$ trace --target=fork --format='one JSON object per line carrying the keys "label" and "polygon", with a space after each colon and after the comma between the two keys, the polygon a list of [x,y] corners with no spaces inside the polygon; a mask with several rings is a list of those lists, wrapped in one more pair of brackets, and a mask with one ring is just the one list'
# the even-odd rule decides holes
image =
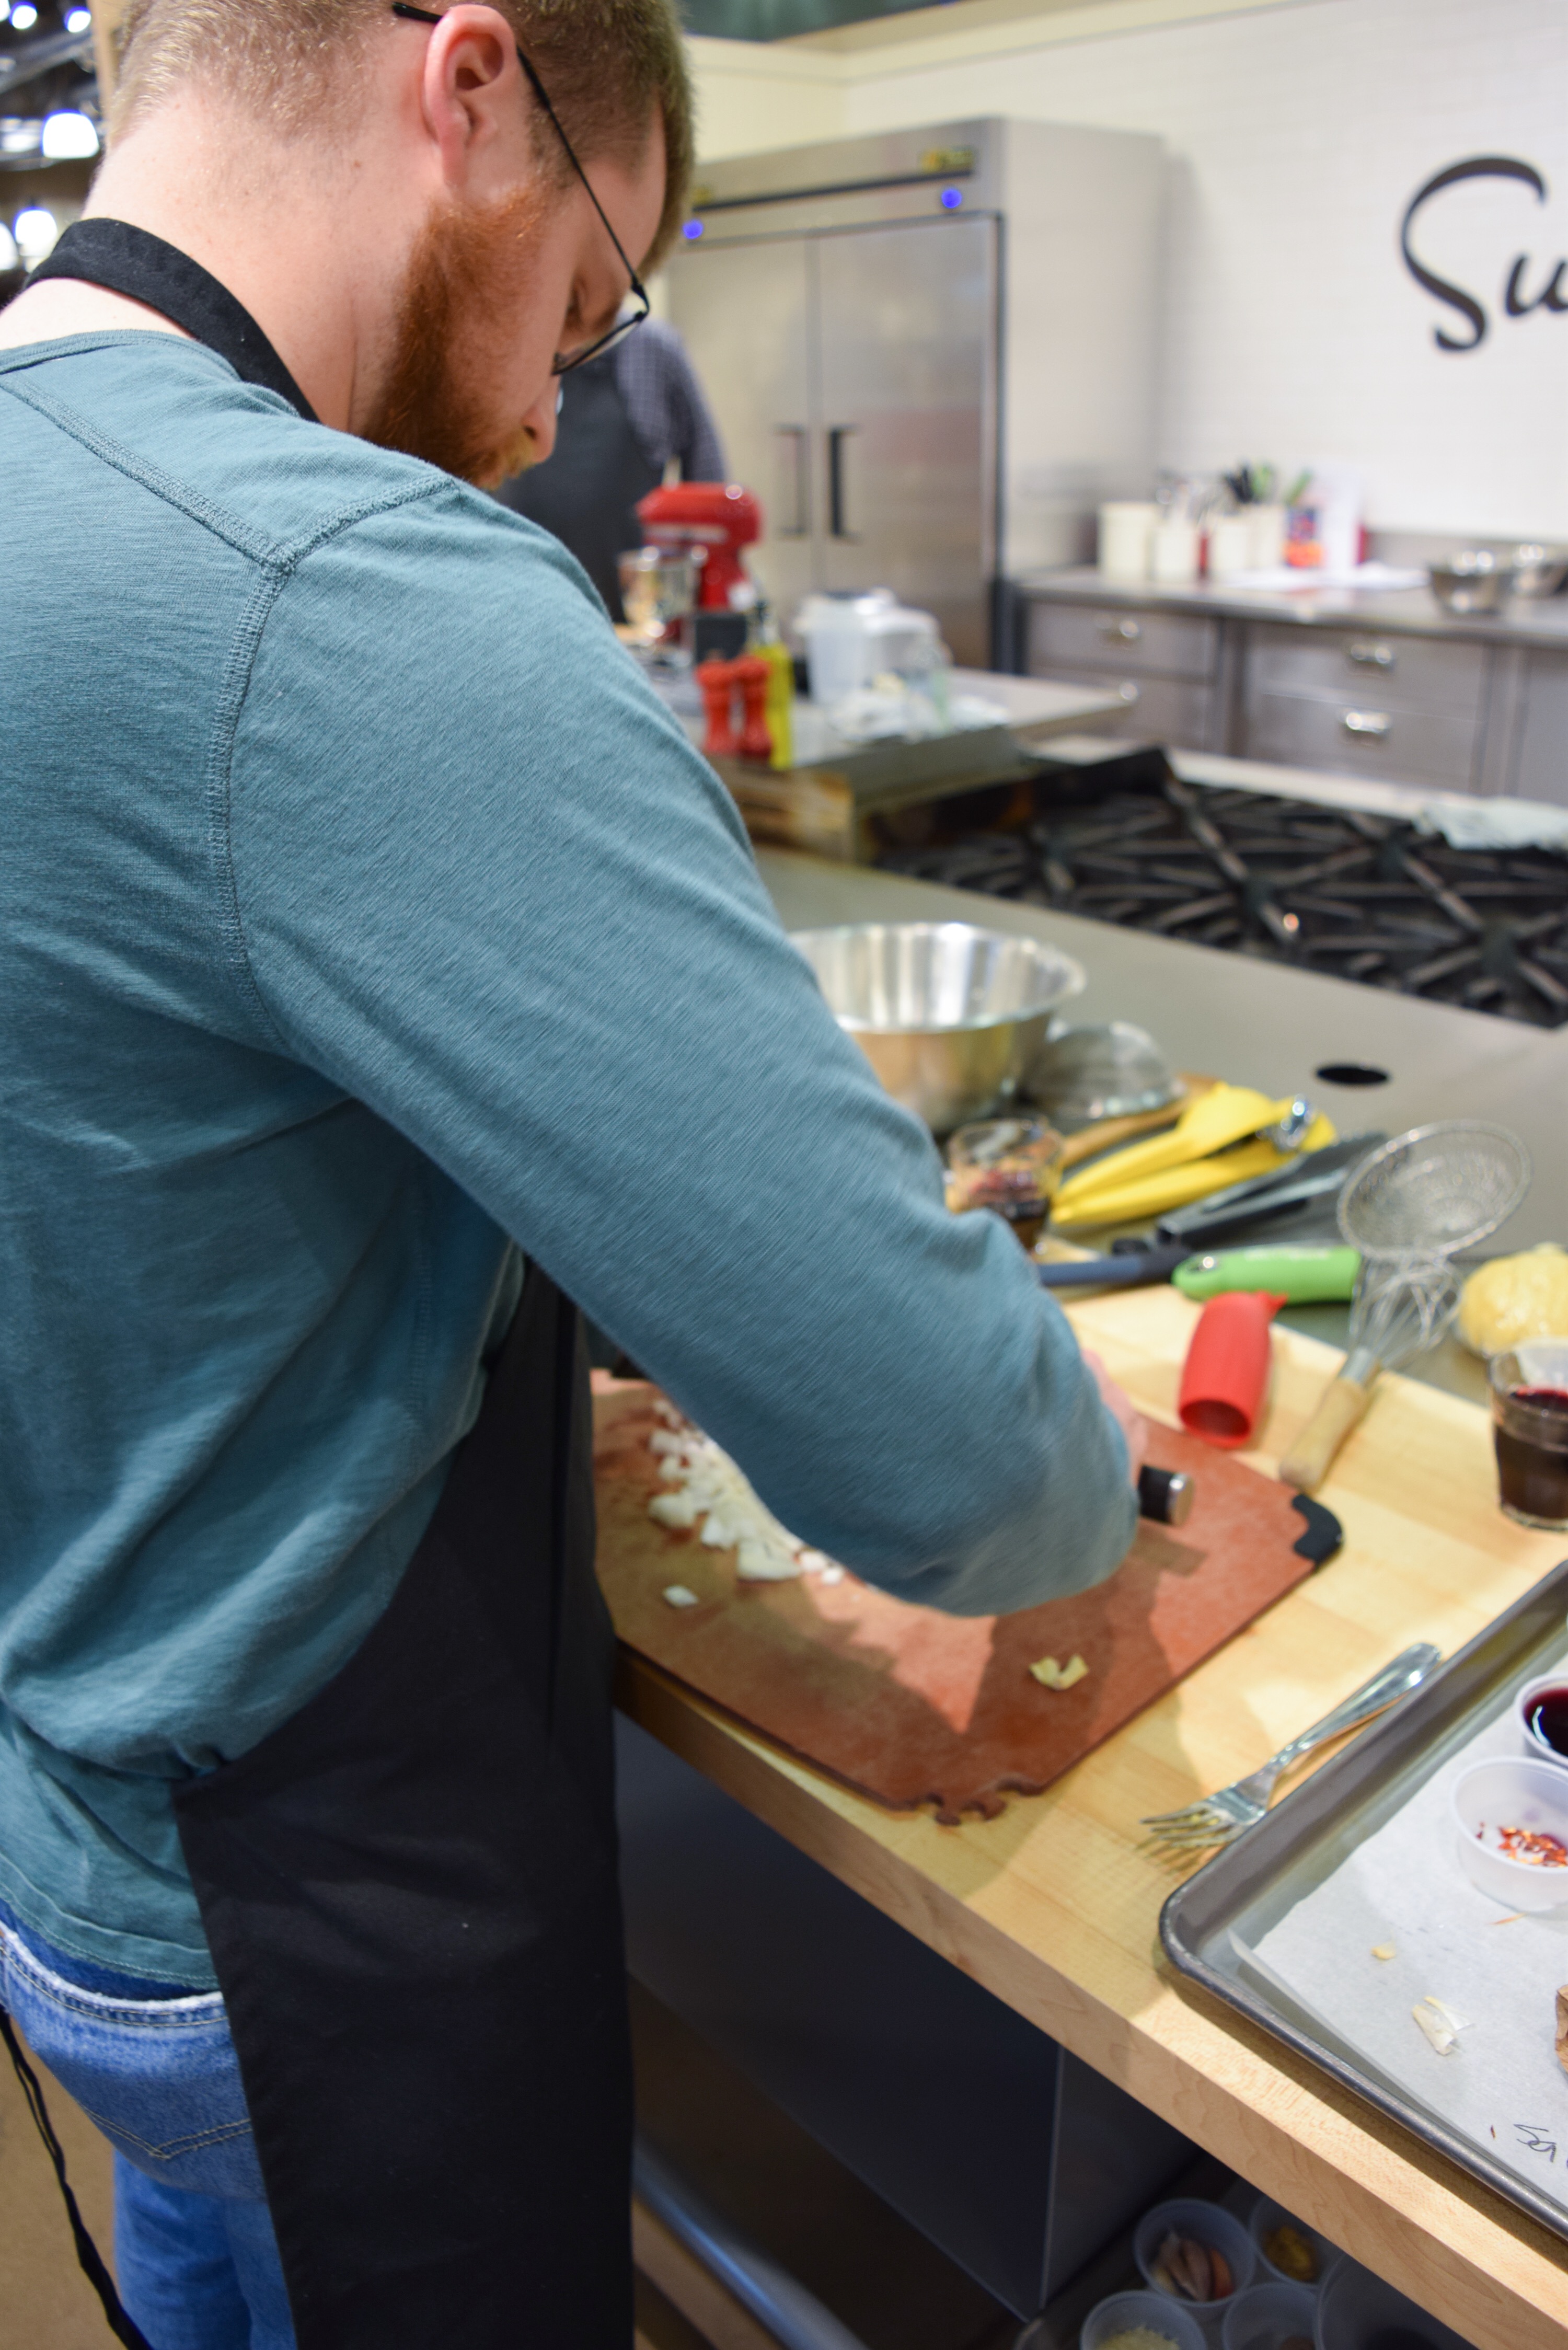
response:
{"label": "fork", "polygon": [[1440,1660],[1440,1650],[1428,1643],[1413,1644],[1314,1725],[1288,1742],[1252,1773],[1199,1801],[1168,1814],[1144,1817],[1140,1824],[1150,1829],[1155,1840],[1175,1850],[1194,1850],[1230,1843],[1263,1818],[1274,1787],[1281,1775],[1314,1749],[1367,1721],[1418,1685]]}

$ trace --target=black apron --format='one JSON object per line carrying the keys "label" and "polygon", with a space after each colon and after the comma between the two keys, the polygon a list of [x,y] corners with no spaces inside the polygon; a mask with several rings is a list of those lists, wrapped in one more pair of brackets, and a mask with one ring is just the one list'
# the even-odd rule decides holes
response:
{"label": "black apron", "polygon": [[624,620],[617,557],[641,546],[644,535],[634,508],[662,479],[662,470],[650,461],[636,435],[618,382],[614,357],[607,354],[565,374],[555,449],[548,460],[502,484],[496,494],[501,502],[553,533],[583,565],[615,621]]}
{"label": "black apron", "polygon": [[[348,1664],[299,1711],[238,1760],[174,1786],[174,1813],[230,2019],[301,2350],[628,2350],[633,2332],[629,2240],[630,2066],[614,1817],[610,1684],[614,1638],[595,1576],[587,1362],[576,1309],[534,1265],[473,1429],[456,1453],[441,1502],[389,1607]],[[206,272],[141,232],[95,221],[116,231],[116,250],[78,256],[75,226],[59,241],[53,268],[143,298],[220,351],[244,379],[283,390],[287,372],[246,314],[241,338],[226,335]]]}

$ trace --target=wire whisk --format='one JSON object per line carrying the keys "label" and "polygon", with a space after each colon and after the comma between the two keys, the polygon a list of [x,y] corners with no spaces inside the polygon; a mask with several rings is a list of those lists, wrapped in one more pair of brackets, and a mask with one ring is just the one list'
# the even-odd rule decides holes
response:
{"label": "wire whisk", "polygon": [[1281,1478],[1305,1492],[1315,1491],[1345,1440],[1365,1413],[1380,1370],[1397,1367],[1438,1344],[1457,1311],[1459,1284],[1452,1260],[1494,1231],[1520,1205],[1530,1185],[1531,1163],[1523,1142],[1511,1130],[1479,1121],[1451,1119],[1412,1129],[1376,1149],[1347,1181],[1336,1211],[1343,1236],[1362,1256],[1350,1322],[1350,1348],[1344,1365],[1279,1467]]}

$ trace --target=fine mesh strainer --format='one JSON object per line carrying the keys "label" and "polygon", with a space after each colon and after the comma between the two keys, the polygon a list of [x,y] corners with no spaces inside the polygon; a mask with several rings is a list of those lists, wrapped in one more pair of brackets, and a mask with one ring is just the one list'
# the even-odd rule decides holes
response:
{"label": "fine mesh strainer", "polygon": [[1355,1171],[1340,1198],[1337,1217],[1345,1240],[1369,1260],[1450,1258],[1489,1236],[1522,1201],[1531,1181],[1531,1163],[1523,1142],[1509,1129],[1480,1121],[1450,1119],[1416,1128],[1381,1146]]}
{"label": "fine mesh strainer", "polygon": [[1340,1198],[1337,1219],[1345,1240],[1361,1253],[1345,1362],[1280,1465],[1281,1479],[1304,1491],[1315,1491],[1343,1441],[1366,1411],[1376,1377],[1438,1344],[1453,1317],[1459,1296],[1452,1258],[1488,1236],[1520,1205],[1530,1185],[1531,1167],[1525,1146],[1511,1130],[1479,1121],[1451,1120],[1415,1128],[1380,1147],[1355,1171]]}

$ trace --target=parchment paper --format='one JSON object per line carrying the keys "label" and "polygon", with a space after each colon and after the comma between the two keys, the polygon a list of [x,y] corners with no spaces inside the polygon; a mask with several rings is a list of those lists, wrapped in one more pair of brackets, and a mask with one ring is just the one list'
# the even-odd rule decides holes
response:
{"label": "parchment paper", "polygon": [[[1386,1823],[1249,1950],[1234,1935],[1238,1950],[1363,2061],[1535,2189],[1568,2210],[1568,2081],[1553,2054],[1556,1988],[1568,1983],[1568,1910],[1518,1918],[1478,1889],[1461,1869],[1449,1798],[1455,1781],[1475,1761],[1521,1752],[1511,1692],[1500,1711]],[[1454,2054],[1438,2055],[1412,2017],[1414,2003],[1430,1993],[1468,2020]],[[1568,1662],[1568,1651],[1532,1662],[1532,1678]],[[1373,1956],[1374,1946],[1393,1944],[1396,1955],[1386,1961]]]}

